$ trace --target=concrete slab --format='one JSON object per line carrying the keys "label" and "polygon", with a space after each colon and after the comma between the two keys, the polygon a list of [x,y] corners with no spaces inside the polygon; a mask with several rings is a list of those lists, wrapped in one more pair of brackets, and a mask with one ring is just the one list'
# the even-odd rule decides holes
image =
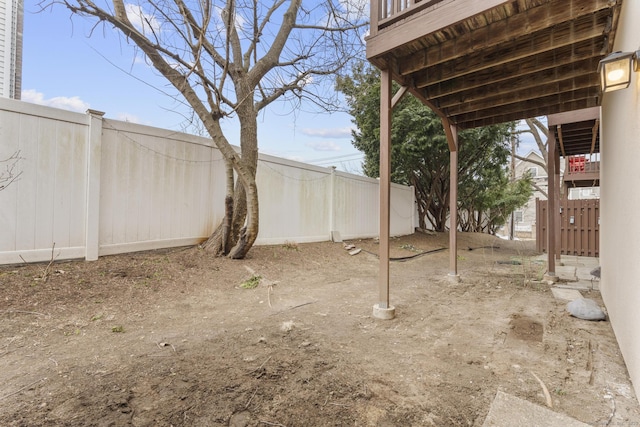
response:
{"label": "concrete slab", "polygon": [[556,299],[560,300],[569,301],[573,301],[583,296],[578,290],[555,287],[551,289],[553,294]]}
{"label": "concrete slab", "polygon": [[581,279],[575,282],[570,282],[558,284],[554,285],[558,288],[567,289],[574,289],[580,291],[599,291],[599,282],[595,280],[594,281],[588,280],[581,280]]}
{"label": "concrete slab", "polygon": [[591,274],[591,271],[596,268],[595,267],[591,268],[592,267],[577,267],[576,272],[576,274],[580,280],[598,280],[600,279],[596,277]]}
{"label": "concrete slab", "polygon": [[556,265],[556,273],[560,280],[571,281],[577,281],[578,277],[576,274],[576,266],[566,266],[568,265],[561,266]]}
{"label": "concrete slab", "polygon": [[[600,265],[598,257],[586,257],[562,255],[560,260],[556,264],[556,274],[561,281],[570,282],[581,282],[573,288],[580,289],[598,289],[595,279],[592,285],[591,281],[595,278],[589,273],[595,268]],[[535,258],[535,260],[543,263],[547,263],[547,255],[543,254]]]}
{"label": "concrete slab", "polygon": [[507,426],[512,427],[588,427],[590,426],[565,415],[508,394],[498,391],[492,403],[488,414],[483,424],[483,427],[503,427]]}
{"label": "concrete slab", "polygon": [[583,267],[589,269],[593,269],[599,265],[599,258],[595,257],[575,256],[562,255],[560,262],[564,265],[572,265],[578,267]]}

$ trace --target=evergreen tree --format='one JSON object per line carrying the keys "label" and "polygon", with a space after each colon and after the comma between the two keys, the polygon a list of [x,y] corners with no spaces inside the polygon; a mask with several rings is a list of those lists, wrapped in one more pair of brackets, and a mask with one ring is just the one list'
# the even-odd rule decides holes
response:
{"label": "evergreen tree", "polygon": [[[391,178],[393,182],[411,185],[415,187],[420,227],[444,232],[449,211],[450,177],[449,149],[441,120],[437,115],[414,97],[407,95],[397,104],[392,115],[391,146]],[[459,187],[458,206],[460,211],[459,224],[463,231],[495,233],[498,227],[503,225],[512,211],[526,203],[531,193],[530,180],[526,178],[522,181],[510,182],[507,167],[507,160],[510,153],[508,141],[514,123],[498,125],[459,132]],[[366,176],[379,177],[380,72],[364,63],[359,63],[354,67],[350,76],[342,77],[337,81],[337,87],[345,96],[356,128],[353,132],[353,145],[365,154],[363,169]]]}

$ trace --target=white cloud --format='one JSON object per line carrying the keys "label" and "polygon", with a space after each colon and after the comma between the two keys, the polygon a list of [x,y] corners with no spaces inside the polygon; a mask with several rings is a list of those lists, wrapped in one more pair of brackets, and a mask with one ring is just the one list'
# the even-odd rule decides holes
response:
{"label": "white cloud", "polygon": [[312,142],[305,144],[308,147],[316,151],[340,151],[341,149],[339,145],[332,141],[320,141],[318,142]]}
{"label": "white cloud", "polygon": [[160,30],[160,24],[156,17],[145,13],[140,5],[128,3],[125,6],[127,15],[136,29],[146,35],[157,34]]}
{"label": "white cloud", "polygon": [[351,136],[352,128],[348,127],[341,128],[305,128],[300,131],[305,135],[314,137],[327,138],[350,138]]}
{"label": "white cloud", "polygon": [[67,110],[83,113],[90,108],[90,104],[81,100],[78,96],[70,97],[57,97],[45,99],[44,94],[33,89],[23,90],[21,94],[21,100],[32,103]]}

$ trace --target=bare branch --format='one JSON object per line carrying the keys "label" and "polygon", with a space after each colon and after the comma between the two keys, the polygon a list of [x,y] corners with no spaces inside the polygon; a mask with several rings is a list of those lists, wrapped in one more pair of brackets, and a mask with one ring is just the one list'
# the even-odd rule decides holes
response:
{"label": "bare branch", "polygon": [[275,12],[284,4],[284,0],[277,0],[269,9],[266,13],[260,24],[257,24],[257,0],[255,0],[254,7],[254,36],[253,41],[248,48],[244,58],[245,68],[248,69],[250,65],[250,61],[252,54],[254,57],[254,63],[257,63],[257,46],[264,31],[267,25],[271,20]]}
{"label": "bare branch", "polygon": [[541,167],[546,171],[547,167],[545,163],[537,160],[532,159],[516,154],[515,153],[515,158],[519,160],[534,164]]}
{"label": "bare branch", "polygon": [[0,161],[0,191],[6,189],[10,185],[15,182],[19,179],[23,172],[24,171],[18,171],[17,168],[19,162],[24,159],[20,156],[20,149],[12,154],[9,158]]}
{"label": "bare branch", "polygon": [[[350,4],[350,0],[222,0],[139,0],[133,3],[126,0],[42,0],[65,5],[73,14],[93,18],[94,29],[100,23],[105,31],[115,29],[121,33],[128,43],[145,55],[145,59],[182,95],[185,104],[191,108],[224,156],[226,166],[236,173],[236,191],[227,193],[233,204],[226,214],[234,216],[229,225],[231,234],[228,255],[242,258],[257,236],[258,204],[255,176],[257,165],[258,143],[257,116],[262,109],[278,99],[290,102],[294,113],[306,106],[328,110],[337,110],[339,105],[332,77],[348,62],[364,53],[361,30],[367,23],[360,9],[364,3]],[[240,125],[240,151],[231,146],[222,129],[221,119],[235,114]]]}
{"label": "bare branch", "polygon": [[[533,136],[540,153],[544,160],[544,170],[548,172],[547,165],[549,161],[548,156],[548,152],[547,148],[548,144],[548,131],[544,125],[537,119],[533,118],[534,119],[526,119],[525,121],[529,128],[528,132]],[[542,135],[546,138],[543,140]]]}
{"label": "bare branch", "polygon": [[532,185],[533,188],[539,192],[546,198],[548,198],[548,194],[547,191],[537,184],[538,183],[533,182]]}
{"label": "bare branch", "polygon": [[254,87],[278,62],[287,41],[295,24],[297,13],[301,5],[301,0],[292,0],[287,11],[284,13],[281,26],[268,51],[254,66],[248,76],[250,84]]}

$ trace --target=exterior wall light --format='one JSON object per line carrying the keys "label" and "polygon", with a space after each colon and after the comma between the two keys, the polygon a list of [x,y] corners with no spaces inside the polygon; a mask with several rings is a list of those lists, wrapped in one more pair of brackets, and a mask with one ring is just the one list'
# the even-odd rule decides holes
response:
{"label": "exterior wall light", "polygon": [[609,92],[626,88],[630,85],[632,64],[635,72],[639,70],[639,61],[640,51],[632,52],[622,52],[618,51],[610,54],[599,62],[598,69],[600,76],[601,87],[603,92]]}

